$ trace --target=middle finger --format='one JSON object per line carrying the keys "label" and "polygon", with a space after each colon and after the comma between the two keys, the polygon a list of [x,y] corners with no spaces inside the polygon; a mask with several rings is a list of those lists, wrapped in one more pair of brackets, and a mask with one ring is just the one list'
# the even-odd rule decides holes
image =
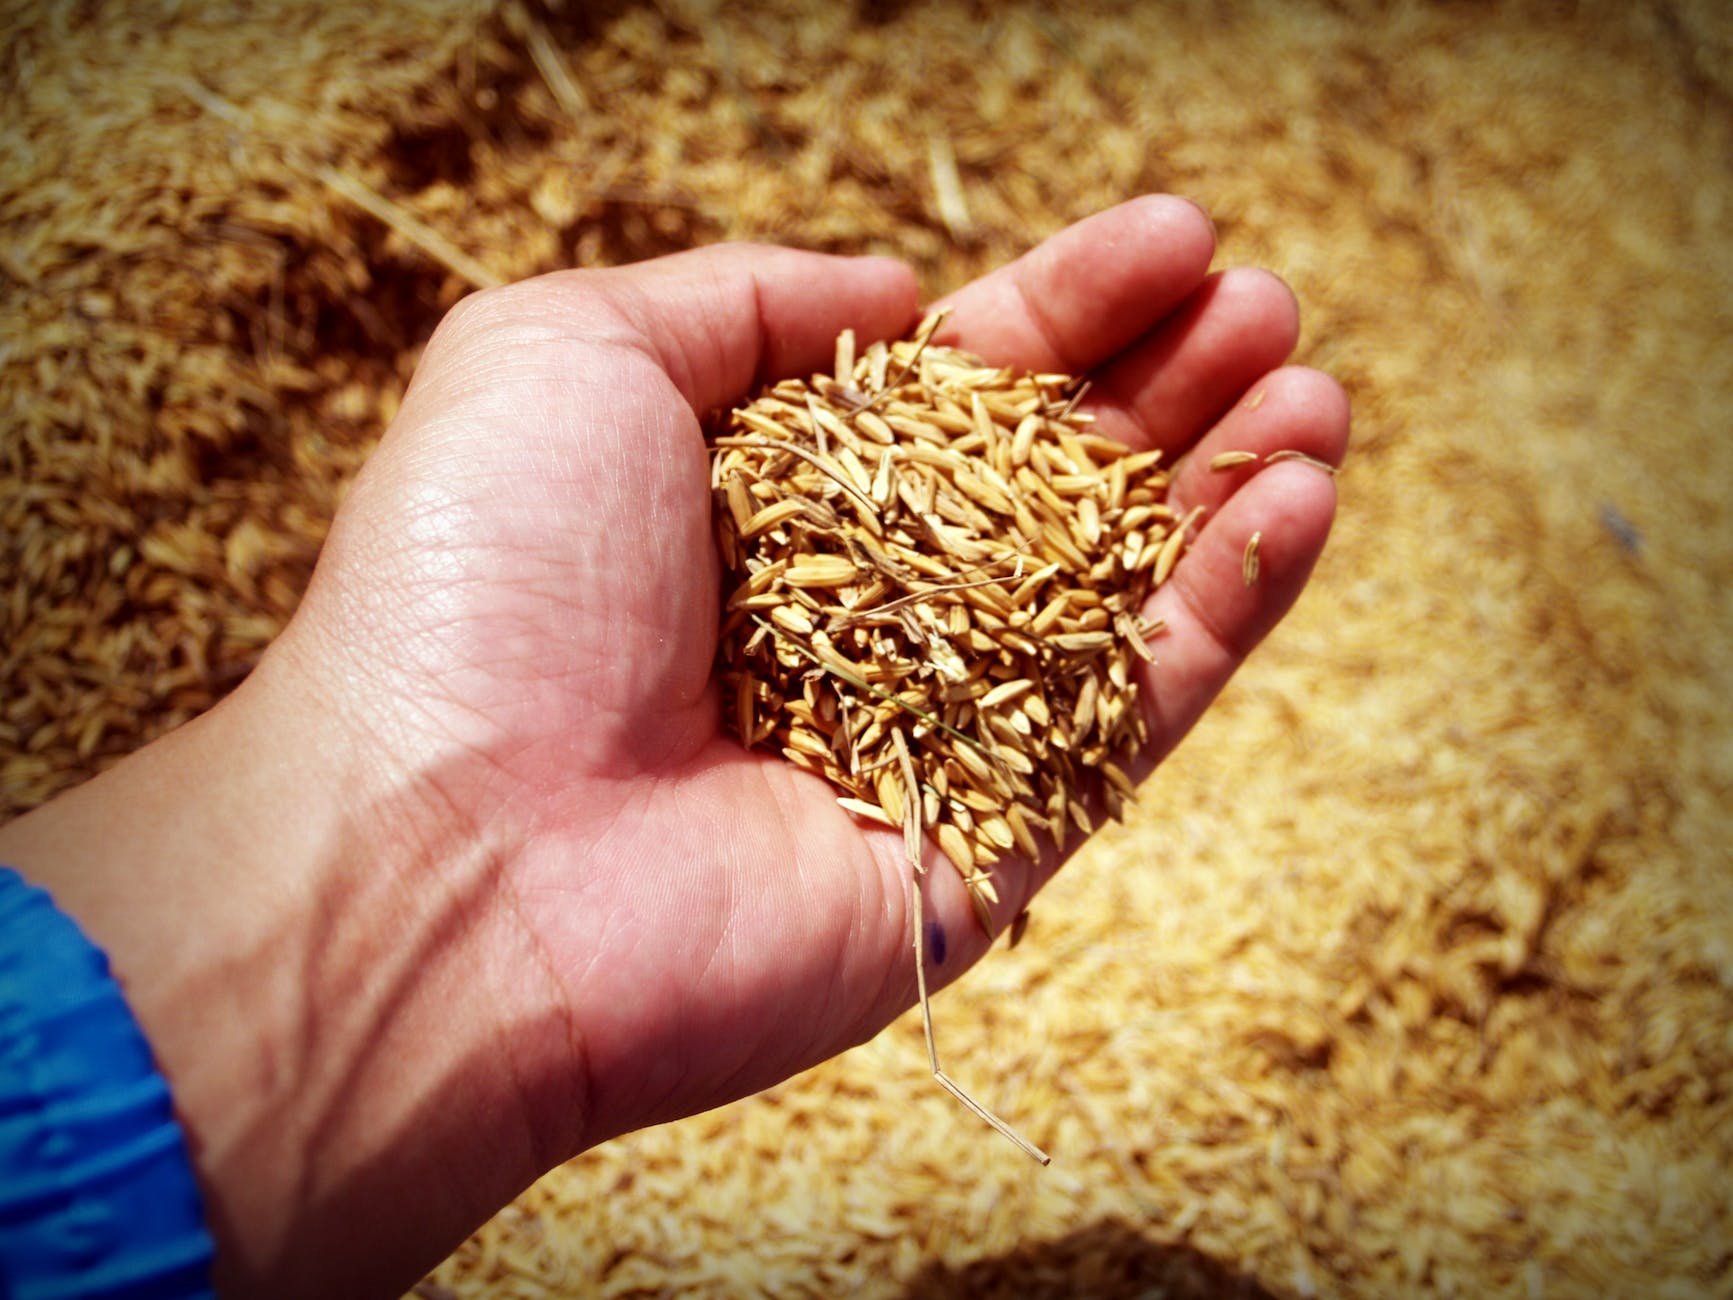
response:
{"label": "middle finger", "polygon": [[1293,294],[1278,277],[1264,270],[1245,268],[1213,274],[1164,322],[1093,375],[1094,386],[1083,408],[1096,416],[1100,432],[1142,449],[1161,448],[1169,461],[1178,457],[1256,382],[1287,359],[1299,337],[1299,314]]}

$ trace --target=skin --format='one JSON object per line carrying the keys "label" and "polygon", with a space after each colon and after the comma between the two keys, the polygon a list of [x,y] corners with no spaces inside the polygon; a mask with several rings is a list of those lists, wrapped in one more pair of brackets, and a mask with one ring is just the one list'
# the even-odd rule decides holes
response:
{"label": "skin", "polygon": [[[898,262],[729,245],[615,270],[561,272],[468,298],[438,328],[397,417],[340,510],[302,608],[251,676],[216,709],[0,832],[0,857],[46,886],[107,951],[173,1087],[218,1243],[218,1288],[232,1294],[398,1294],[545,1170],[600,1141],[750,1094],[872,1036],[914,1001],[906,875],[898,834],[856,823],[823,782],[727,738],[711,673],[719,589],[700,416],[776,377],[824,369],[841,328],[865,340],[905,334],[918,319],[915,277]],[[1209,507],[1200,535],[1145,611],[1168,624],[1141,685],[1154,739],[1144,772],[1172,748],[1302,589],[1328,533],[1336,500],[1331,477],[1302,462],[1208,472],[1215,451],[1293,447],[1335,464],[1347,446],[1348,404],[1332,379],[1284,363],[1298,336],[1294,297],[1267,272],[1208,273],[1215,233],[1189,202],[1151,195],[1091,217],[954,296],[940,338],[1013,366],[1090,373],[1100,429],[1178,460],[1175,497]],[[931,870],[926,907],[948,940],[937,984],[964,971],[987,947],[954,871]],[[1061,863],[1009,862],[998,878],[1002,928]],[[1240,553],[1253,530],[1262,532],[1260,581],[1244,586]]]}

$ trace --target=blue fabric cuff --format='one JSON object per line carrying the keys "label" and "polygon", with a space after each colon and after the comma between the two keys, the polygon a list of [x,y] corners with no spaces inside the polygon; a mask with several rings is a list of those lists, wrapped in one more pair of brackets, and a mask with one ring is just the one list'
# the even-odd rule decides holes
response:
{"label": "blue fabric cuff", "polygon": [[184,1138],[172,1108],[168,1087],[103,955],[43,891],[0,866],[0,1293],[22,1300],[74,1297],[137,1300],[212,1296],[209,1274],[213,1250]]}

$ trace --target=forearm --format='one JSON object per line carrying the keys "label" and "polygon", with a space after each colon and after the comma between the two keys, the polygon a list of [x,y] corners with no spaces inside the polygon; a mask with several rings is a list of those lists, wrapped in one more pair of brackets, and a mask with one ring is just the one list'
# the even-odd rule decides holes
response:
{"label": "forearm", "polygon": [[[511,997],[509,973],[488,969],[476,954],[501,950],[473,931],[496,923],[490,848],[483,835],[460,836],[427,815],[425,798],[391,774],[365,767],[365,750],[264,672],[224,704],[88,784],[0,830],[0,859],[46,887],[107,954],[174,1093],[218,1245],[217,1284],[235,1294],[388,1294],[409,1285],[479,1218],[538,1172],[545,1154],[530,1147],[520,1093],[541,1087],[521,1044],[536,1040],[531,998],[519,1017],[472,1014],[478,998]],[[482,1024],[512,1024],[512,1032],[482,1034]]]}

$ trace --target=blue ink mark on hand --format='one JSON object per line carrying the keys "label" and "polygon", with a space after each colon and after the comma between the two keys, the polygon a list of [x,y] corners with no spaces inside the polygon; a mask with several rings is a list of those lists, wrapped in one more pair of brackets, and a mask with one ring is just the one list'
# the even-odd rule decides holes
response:
{"label": "blue ink mark on hand", "polygon": [[928,920],[925,925],[925,938],[927,950],[934,965],[943,965],[946,958],[946,936],[943,927],[935,921]]}

